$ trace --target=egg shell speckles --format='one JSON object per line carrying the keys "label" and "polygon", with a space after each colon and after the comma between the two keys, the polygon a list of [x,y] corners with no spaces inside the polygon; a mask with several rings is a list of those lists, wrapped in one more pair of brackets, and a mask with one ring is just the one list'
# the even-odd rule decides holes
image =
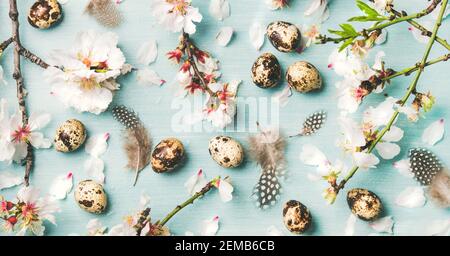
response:
{"label": "egg shell speckles", "polygon": [[184,158],[185,154],[184,147],[181,141],[177,139],[173,138],[169,138],[161,141],[155,148],[152,154],[151,162],[152,168],[155,172],[160,173],[168,172],[173,170],[180,165]]}
{"label": "egg shell speckles", "polygon": [[41,29],[46,29],[58,23],[62,17],[62,8],[60,4],[59,4],[57,0],[37,0],[31,7],[29,11],[28,17],[28,21],[33,27]]}
{"label": "egg shell speckles", "polygon": [[261,88],[271,88],[277,86],[281,79],[281,67],[277,57],[270,53],[264,53],[256,59],[253,65],[251,74],[254,84]]}
{"label": "egg shell speckles", "polygon": [[300,202],[295,200],[291,200],[284,204],[283,213],[283,221],[287,229],[291,232],[297,234],[301,234],[305,232],[310,228],[312,221],[312,217],[307,207]]}
{"label": "egg shell speckles", "polygon": [[297,91],[302,93],[306,93],[315,90],[321,89],[322,85],[322,79],[320,74],[316,67],[311,64],[307,62],[300,61],[290,65],[286,73],[286,79],[288,82],[289,86]]}
{"label": "egg shell speckles", "polygon": [[78,120],[74,119],[66,120],[62,125],[58,127],[54,140],[55,145],[55,149],[60,152],[71,152],[76,150],[85,142],[87,134],[84,124]]}
{"label": "egg shell speckles", "polygon": [[294,25],[290,23],[282,21],[271,22],[268,26],[266,33],[271,43],[278,51],[283,52],[292,52],[299,48],[301,44],[301,33],[299,29]]}
{"label": "egg shell speckles", "polygon": [[241,144],[237,141],[230,137],[226,136],[218,136],[213,138],[209,142],[209,152],[213,160],[221,166],[225,168],[234,168],[239,166],[243,162],[244,156],[244,152]]}
{"label": "egg shell speckles", "polygon": [[102,185],[94,181],[90,180],[86,180],[80,182],[75,189],[74,193],[75,199],[77,203],[80,207],[88,212],[98,214],[102,213],[106,209],[107,203],[107,197]]}
{"label": "egg shell speckles", "polygon": [[356,188],[349,191],[347,195],[347,202],[353,214],[354,214],[359,218],[366,221],[371,221],[377,219],[380,215],[383,208],[382,203],[378,196],[372,192],[365,189]]}

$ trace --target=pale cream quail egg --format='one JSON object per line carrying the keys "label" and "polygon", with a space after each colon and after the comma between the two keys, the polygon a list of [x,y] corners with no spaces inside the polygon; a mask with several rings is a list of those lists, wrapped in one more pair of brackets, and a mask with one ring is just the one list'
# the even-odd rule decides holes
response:
{"label": "pale cream quail egg", "polygon": [[312,217],[307,207],[300,202],[295,200],[291,200],[284,204],[283,213],[283,221],[287,229],[291,232],[297,234],[301,234],[307,231],[310,227],[312,223]]}
{"label": "pale cream quail egg", "polygon": [[243,162],[244,156],[244,152],[242,147],[240,143],[232,138],[227,136],[216,136],[209,141],[209,152],[213,160],[221,166],[225,168],[234,168],[239,166]]}
{"label": "pale cream quail egg", "polygon": [[269,53],[264,53],[256,59],[253,65],[251,74],[254,84],[261,88],[271,88],[277,86],[281,79],[281,67],[279,62],[277,58],[273,54]]}
{"label": "pale cream quail egg", "polygon": [[152,168],[155,172],[160,173],[168,172],[173,170],[180,165],[184,158],[185,154],[184,146],[180,140],[173,138],[169,138],[161,141],[155,148],[152,153],[151,162]]}
{"label": "pale cream quail egg", "polygon": [[354,214],[361,219],[367,221],[371,221],[377,219],[380,215],[383,208],[382,203],[378,196],[369,190],[357,188],[349,191],[347,195],[347,202],[353,214]]}
{"label": "pale cream quail egg", "polygon": [[85,141],[87,134],[84,124],[78,120],[74,119],[66,120],[62,125],[58,127],[54,140],[55,145],[55,149],[60,152],[69,152],[74,151],[80,147]]}
{"label": "pale cream quail egg", "polygon": [[81,181],[76,187],[74,194],[76,202],[80,207],[88,212],[98,214],[102,213],[106,209],[107,203],[107,197],[102,185],[94,181],[90,180]]}
{"label": "pale cream quail egg", "polygon": [[290,87],[301,93],[305,93],[316,90],[321,89],[322,85],[322,79],[320,74],[318,70],[311,64],[304,61],[300,61],[290,65],[286,73],[286,79]]}
{"label": "pale cream quail egg", "polygon": [[28,17],[28,21],[33,27],[41,29],[46,29],[58,23],[62,17],[62,8],[60,4],[59,4],[57,0],[37,0],[31,7],[29,11]]}
{"label": "pale cream quail egg", "polygon": [[278,51],[283,52],[292,52],[298,49],[301,45],[301,33],[299,29],[294,25],[290,23],[282,21],[277,21],[269,24],[266,31],[268,38],[271,43]]}

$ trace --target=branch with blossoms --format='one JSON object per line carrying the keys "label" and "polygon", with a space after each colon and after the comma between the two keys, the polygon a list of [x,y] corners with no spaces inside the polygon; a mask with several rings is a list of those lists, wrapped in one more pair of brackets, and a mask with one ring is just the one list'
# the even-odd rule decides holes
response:
{"label": "branch with blossoms", "polygon": [[[373,93],[380,93],[395,77],[415,75],[404,96],[400,99],[389,97],[377,107],[369,107],[364,113],[362,123],[357,123],[345,114],[339,120],[343,135],[343,139],[338,143],[343,147],[345,152],[350,153],[354,164],[349,170],[340,162],[333,165],[317,148],[310,146],[304,148],[301,155],[302,161],[307,164],[317,166],[320,176],[328,183],[328,187],[325,191],[324,196],[330,203],[334,202],[338,194],[360,169],[374,168],[380,161],[374,153],[375,149],[383,159],[392,159],[400,153],[400,147],[395,143],[401,140],[403,136],[403,130],[394,125],[401,114],[405,114],[409,120],[414,122],[418,120],[421,111],[429,112],[435,103],[435,99],[431,92],[420,92],[417,88],[420,78],[426,67],[449,60],[450,52],[435,59],[428,60],[432,48],[435,42],[450,50],[446,40],[437,36],[448,4],[448,0],[435,0],[430,3],[429,7],[420,12],[409,15],[404,12],[399,12],[394,9],[393,1],[380,1],[374,0],[374,8],[363,2],[358,0],[356,5],[365,15],[352,18],[348,21],[357,22],[376,22],[373,26],[357,32],[351,24],[341,24],[341,30],[329,30],[339,38],[332,38],[325,36],[321,36],[321,43],[333,42],[343,44],[330,57],[330,63],[329,67],[334,69],[337,74],[343,76],[344,80],[336,84],[340,91],[338,107],[346,113],[354,113],[365,97]],[[423,56],[419,62],[412,66],[399,71],[387,68],[382,60],[383,52],[377,54],[374,66],[370,67],[363,61],[384,29],[401,22],[407,22],[422,31],[423,35],[429,37],[428,43]],[[426,29],[414,20],[430,14],[435,10],[439,12],[432,31]],[[378,2],[383,2],[384,6],[380,10]],[[310,156],[314,156],[315,161],[308,160]],[[391,16],[379,14],[383,11]],[[409,103],[413,96],[413,100]]]}

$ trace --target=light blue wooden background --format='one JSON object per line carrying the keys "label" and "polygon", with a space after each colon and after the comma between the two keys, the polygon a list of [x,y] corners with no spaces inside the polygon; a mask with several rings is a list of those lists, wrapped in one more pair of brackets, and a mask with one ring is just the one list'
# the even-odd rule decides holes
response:
{"label": "light blue wooden background", "polygon": [[[209,138],[219,133],[174,133],[171,128],[171,117],[177,110],[171,108],[172,91],[168,87],[144,87],[137,84],[134,75],[121,79],[122,88],[115,97],[114,103],[123,103],[135,109],[150,129],[155,142],[170,136],[178,137],[185,143],[189,160],[185,166],[172,174],[158,176],[149,167],[142,172],[137,187],[130,186],[134,175],[123,168],[126,160],[122,151],[120,127],[107,112],[99,116],[89,114],[79,114],[70,109],[66,109],[50,95],[50,85],[43,82],[42,69],[24,61],[23,68],[26,87],[29,92],[28,109],[49,111],[53,116],[53,120],[45,132],[47,136],[52,137],[57,125],[69,118],[76,118],[85,123],[90,134],[110,131],[109,149],[103,157],[106,163],[106,190],[109,196],[109,211],[101,216],[90,215],[78,208],[71,193],[61,204],[63,210],[57,217],[58,226],[47,225],[47,235],[85,234],[85,223],[98,216],[104,224],[110,227],[120,222],[122,217],[137,208],[140,194],[144,191],[151,196],[152,215],[155,220],[162,217],[175,206],[187,197],[183,183],[199,168],[203,168],[209,177],[231,175],[235,187],[234,200],[226,204],[220,202],[217,192],[213,192],[180,213],[168,224],[174,234],[183,235],[186,231],[199,232],[201,221],[218,214],[221,218],[220,235],[265,235],[267,227],[273,225],[287,234],[282,222],[281,211],[283,202],[292,199],[300,200],[309,207],[314,217],[314,228],[309,234],[316,235],[342,235],[349,212],[344,196],[340,196],[333,206],[327,205],[321,196],[322,186],[310,182],[305,175],[315,169],[304,166],[299,160],[300,147],[306,143],[313,143],[318,146],[333,160],[342,154],[333,146],[338,132],[336,128],[336,90],[333,84],[340,79],[333,71],[327,70],[327,58],[335,46],[331,45],[313,47],[301,55],[278,53],[267,40],[262,50],[273,52],[280,60],[284,68],[295,61],[306,60],[320,68],[325,81],[325,88],[321,93],[310,95],[294,95],[286,108],[282,109],[280,115],[282,131],[289,134],[295,133],[306,116],[315,110],[323,109],[329,112],[329,119],[325,128],[317,136],[289,140],[287,156],[291,178],[283,184],[285,192],[277,206],[265,211],[256,209],[250,196],[253,186],[259,177],[259,168],[249,160],[237,170],[226,170],[219,167],[209,157],[207,147]],[[194,38],[198,45],[208,50],[220,60],[224,80],[243,79],[243,83],[239,95],[243,97],[270,97],[278,90],[261,90],[252,85],[249,70],[259,53],[254,50],[249,42],[248,29],[254,19],[264,24],[277,20],[286,20],[300,25],[309,22],[302,15],[309,1],[293,1],[291,8],[274,12],[269,11],[261,0],[230,0],[232,16],[223,22],[218,22],[208,14],[208,0],[193,0],[205,17]],[[395,196],[406,187],[416,185],[414,181],[403,177],[391,167],[392,162],[383,162],[377,169],[358,173],[348,186],[367,188],[377,193],[382,199],[386,208],[386,215],[393,215],[396,222],[394,230],[397,235],[412,235],[423,234],[427,226],[435,219],[449,219],[450,211],[437,208],[428,202],[424,208],[406,209],[394,205]],[[157,39],[159,47],[159,57],[152,67],[166,80],[170,81],[178,68],[165,59],[164,54],[176,46],[178,36],[161,29],[150,15],[149,0],[126,0],[120,6],[126,20],[119,28],[112,30],[120,35],[120,43],[129,63],[136,63],[136,49],[149,38]],[[19,0],[22,44],[45,59],[50,50],[70,47],[77,32],[84,29],[107,30],[82,13],[86,1],[73,0],[64,6],[65,18],[60,25],[48,31],[40,31],[33,28],[26,21],[26,13],[33,0]],[[438,118],[445,117],[450,106],[449,96],[450,62],[427,69],[419,84],[420,91],[431,90],[437,97],[437,106],[425,119],[416,124],[410,124],[402,118],[398,125],[405,127],[406,135],[401,143],[402,149],[401,157],[405,156],[410,147],[422,146],[420,136],[424,128]],[[72,154],[61,154],[51,149],[37,151],[35,171],[31,183],[46,192],[51,181],[57,175],[73,170],[76,183],[86,177],[82,165],[86,157],[84,149]],[[381,47],[387,54],[386,61],[388,66],[397,69],[412,65],[419,60],[425,47],[414,40],[405,23],[389,30],[389,42]],[[335,1],[330,4],[331,18],[323,25],[323,29],[334,28],[350,16],[359,14],[352,1]],[[10,48],[2,58],[1,63],[5,70],[9,84],[1,87],[1,96],[15,103],[15,83],[9,75],[12,71],[12,54]],[[237,32],[229,47],[222,48],[214,44],[214,36],[222,25],[232,26]],[[0,4],[0,38],[6,39],[10,32],[10,23],[8,19],[8,1],[2,0]],[[411,78],[402,78],[394,81],[387,91],[390,95],[399,97],[405,90]],[[448,139],[432,148],[447,165],[450,155]],[[411,12],[428,3],[422,0],[404,1],[397,0],[399,6]],[[365,235],[373,232],[364,222],[357,222],[356,234]],[[246,147],[247,133],[229,133]],[[440,35],[450,37],[450,25],[447,20],[443,25]],[[364,106],[382,100],[383,96],[370,96]],[[19,173],[23,173],[23,167],[2,165],[1,169],[11,169]],[[7,197],[14,197],[17,188],[0,192]],[[431,56],[438,56],[445,52],[437,44]]]}

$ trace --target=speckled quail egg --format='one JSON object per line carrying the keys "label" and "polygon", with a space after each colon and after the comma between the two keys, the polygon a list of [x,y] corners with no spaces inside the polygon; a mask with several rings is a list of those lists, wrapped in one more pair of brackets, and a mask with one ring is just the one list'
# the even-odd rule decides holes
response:
{"label": "speckled quail egg", "polygon": [[299,29],[294,25],[290,23],[282,21],[277,21],[269,24],[266,31],[268,38],[271,43],[278,51],[283,52],[291,52],[297,50],[301,45],[301,33]]}
{"label": "speckled quail egg", "polygon": [[383,207],[381,201],[377,195],[372,192],[365,189],[356,188],[349,191],[347,195],[347,201],[350,208],[353,214],[354,214],[361,219],[367,221],[371,221],[377,219],[380,215],[382,211]]}
{"label": "speckled quail egg", "polygon": [[276,86],[280,82],[281,78],[281,67],[277,57],[270,53],[264,53],[256,59],[253,65],[251,74],[254,84],[261,88],[271,88]]}
{"label": "speckled quail egg", "polygon": [[155,148],[152,153],[151,162],[152,168],[155,172],[159,173],[163,173],[171,171],[178,167],[183,160],[185,155],[184,147],[181,141],[177,139],[173,138],[169,138],[161,141]]}
{"label": "speckled quail egg", "polygon": [[240,143],[232,138],[227,136],[218,136],[213,138],[209,142],[209,152],[213,160],[221,166],[225,168],[234,168],[239,166],[242,162],[244,158],[244,152],[242,147]]}
{"label": "speckled quail egg", "polygon": [[54,140],[55,145],[55,149],[60,152],[71,152],[76,150],[85,142],[87,134],[84,124],[78,120],[74,119],[66,120],[62,125],[58,127]]}
{"label": "speckled quail egg", "polygon": [[287,229],[291,232],[297,234],[301,234],[307,231],[311,225],[312,221],[312,217],[307,207],[300,202],[295,200],[291,200],[284,204],[283,213],[283,221]]}
{"label": "speckled quail egg", "polygon": [[311,64],[303,61],[300,61],[295,63],[288,67],[286,74],[286,79],[290,87],[301,93],[305,93],[316,90],[321,89],[322,85],[322,79],[320,74],[318,70]]}
{"label": "speckled quail egg", "polygon": [[80,207],[88,212],[98,214],[102,213],[106,209],[107,203],[107,197],[102,185],[94,181],[90,180],[81,181],[76,187],[74,194],[76,201]]}
{"label": "speckled quail egg", "polygon": [[29,11],[28,17],[28,21],[33,27],[41,29],[46,29],[58,23],[62,17],[62,8],[60,4],[59,4],[57,0],[37,0],[31,7]]}

